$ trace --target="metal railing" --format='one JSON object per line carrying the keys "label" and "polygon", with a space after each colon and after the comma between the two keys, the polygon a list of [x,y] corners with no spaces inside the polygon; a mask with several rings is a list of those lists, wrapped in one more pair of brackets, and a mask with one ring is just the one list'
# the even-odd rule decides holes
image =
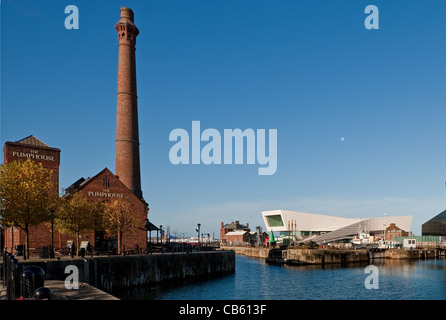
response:
{"label": "metal railing", "polygon": [[15,256],[6,251],[2,253],[2,262],[1,275],[3,288],[6,288],[6,296],[7,300],[30,299],[41,300],[45,299],[50,300],[52,299],[51,289],[44,287],[45,277],[45,273],[43,269],[38,266],[32,265],[25,265],[15,258]]}

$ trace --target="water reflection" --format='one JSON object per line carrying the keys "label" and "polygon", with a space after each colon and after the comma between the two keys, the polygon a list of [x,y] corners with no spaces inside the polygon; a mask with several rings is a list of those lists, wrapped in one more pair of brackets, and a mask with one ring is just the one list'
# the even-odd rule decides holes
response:
{"label": "water reflection", "polygon": [[215,279],[210,279],[206,281],[186,282],[180,285],[163,285],[148,289],[130,290],[124,293],[115,293],[118,297],[125,299],[154,300],[158,299],[181,300],[248,300],[252,299],[261,300],[275,300],[328,299],[359,300],[377,299],[396,300],[405,299],[442,300],[446,299],[446,264],[444,259],[434,260],[416,260],[378,259],[370,262],[379,268],[379,289],[366,289],[364,282],[369,274],[364,272],[367,263],[350,264],[344,268],[337,265],[313,266],[283,266],[269,265],[262,259],[252,258],[236,255],[236,270],[234,274]]}

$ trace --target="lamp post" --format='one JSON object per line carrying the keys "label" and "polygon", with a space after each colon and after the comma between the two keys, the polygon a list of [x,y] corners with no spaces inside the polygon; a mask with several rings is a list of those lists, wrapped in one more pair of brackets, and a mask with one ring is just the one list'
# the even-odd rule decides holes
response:
{"label": "lamp post", "polygon": [[200,229],[201,225],[199,222],[197,225],[198,229],[197,227],[196,231],[198,234],[198,247],[200,247]]}
{"label": "lamp post", "polygon": [[260,226],[256,226],[257,236],[257,246],[260,246],[261,244],[261,228]]}
{"label": "lamp post", "polygon": [[146,254],[148,253],[149,243],[148,238],[149,240],[148,233],[149,231],[150,233],[150,225],[149,220],[150,219],[146,218],[146,222],[145,226],[146,232]]}
{"label": "lamp post", "polygon": [[163,226],[161,223],[160,227],[161,243],[161,253],[164,253],[163,236],[163,232],[164,234],[163,230]]}
{"label": "lamp post", "polygon": [[55,211],[52,209],[50,210],[51,214],[51,245],[50,258],[54,258],[54,215]]}

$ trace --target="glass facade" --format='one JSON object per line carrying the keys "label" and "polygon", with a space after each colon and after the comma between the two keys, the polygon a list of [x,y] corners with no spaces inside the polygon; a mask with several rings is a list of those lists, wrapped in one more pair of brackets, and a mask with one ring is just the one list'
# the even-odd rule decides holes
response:
{"label": "glass facade", "polygon": [[270,216],[266,216],[267,222],[270,228],[271,227],[279,227],[284,226],[283,221],[281,215],[268,215]]}

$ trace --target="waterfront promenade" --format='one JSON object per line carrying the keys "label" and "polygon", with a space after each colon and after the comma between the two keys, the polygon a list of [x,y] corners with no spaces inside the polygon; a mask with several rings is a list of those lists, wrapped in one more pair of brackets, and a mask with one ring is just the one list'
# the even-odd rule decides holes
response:
{"label": "waterfront promenade", "polygon": [[[66,289],[64,281],[60,280],[45,280],[45,287],[51,289],[52,293],[52,299],[55,300],[119,300],[119,299],[109,294],[94,287],[87,283],[79,283],[79,289]],[[0,300],[7,300],[6,289],[0,284]]]}
{"label": "waterfront promenade", "polygon": [[[52,290],[55,300],[107,300],[116,298],[104,292],[113,294],[117,290],[124,290],[137,287],[150,287],[161,283],[180,282],[187,280],[193,280],[213,278],[233,273],[235,269],[235,256],[233,251],[216,250],[212,251],[173,253],[117,256],[71,257],[63,257],[59,259],[47,259],[33,258],[26,260],[19,259],[19,262],[25,265],[33,265],[41,267],[45,273],[45,286]],[[65,290],[64,281],[68,275],[66,270],[68,266],[72,269],[77,270],[77,275],[80,286],[79,290]],[[0,292],[0,296],[5,296],[4,292]],[[5,289],[0,286],[0,290]]]}

